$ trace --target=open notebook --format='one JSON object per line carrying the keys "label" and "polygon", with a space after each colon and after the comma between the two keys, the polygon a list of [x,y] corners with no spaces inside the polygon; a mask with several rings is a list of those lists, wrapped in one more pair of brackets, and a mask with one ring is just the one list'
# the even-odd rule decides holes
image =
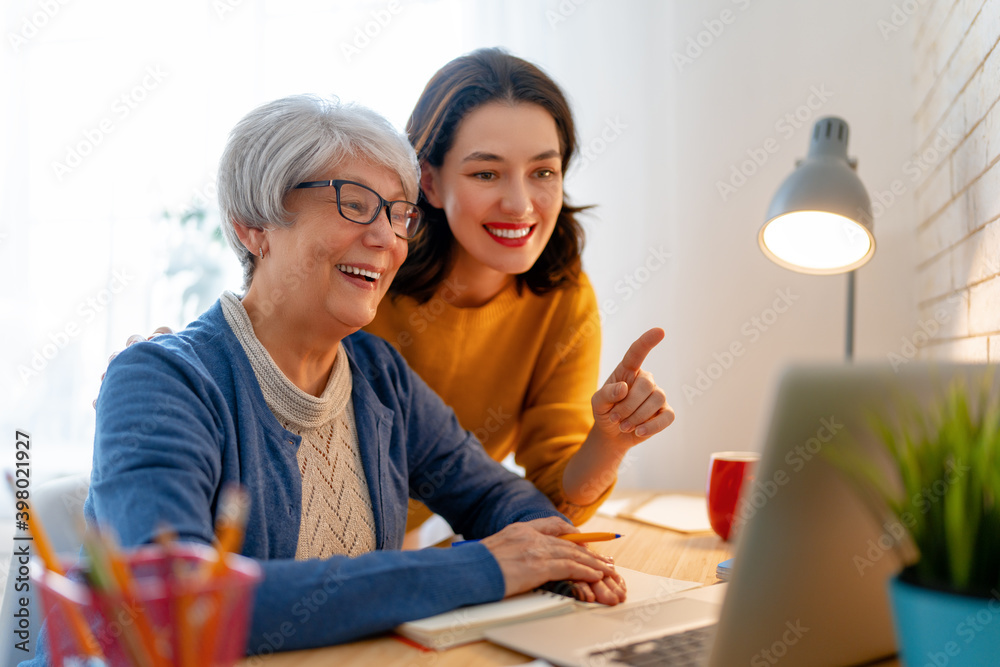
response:
{"label": "open notebook", "polygon": [[[543,590],[536,590],[496,602],[465,607],[427,618],[405,623],[396,628],[397,633],[425,647],[439,650],[484,639],[485,629],[603,606],[602,605],[577,601],[573,598]],[[625,578],[627,593],[626,604],[655,599],[665,600],[680,592],[701,586],[696,582],[658,576],[618,567],[617,571]]]}

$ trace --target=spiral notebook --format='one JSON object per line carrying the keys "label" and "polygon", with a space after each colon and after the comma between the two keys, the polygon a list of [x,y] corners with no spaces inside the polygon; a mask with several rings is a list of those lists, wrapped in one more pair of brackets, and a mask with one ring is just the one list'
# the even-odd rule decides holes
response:
{"label": "spiral notebook", "polygon": [[[428,648],[439,650],[484,639],[486,630],[506,625],[544,618],[603,606],[595,603],[581,602],[565,595],[539,589],[508,598],[500,601],[465,607],[430,617],[405,623],[395,628],[398,634]],[[624,577],[628,593],[626,604],[654,598],[664,599],[676,593],[700,586],[697,582],[688,581],[653,575],[618,567],[617,571]]]}

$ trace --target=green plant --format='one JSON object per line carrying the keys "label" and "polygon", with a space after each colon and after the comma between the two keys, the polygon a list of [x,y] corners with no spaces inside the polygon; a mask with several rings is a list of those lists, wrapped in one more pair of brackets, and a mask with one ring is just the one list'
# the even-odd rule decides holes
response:
{"label": "green plant", "polygon": [[854,448],[828,451],[828,459],[847,474],[878,519],[883,521],[887,511],[905,530],[919,553],[906,574],[918,583],[949,588],[960,592],[987,592],[1000,585],[1000,399],[986,382],[972,398],[965,383],[954,382],[938,396],[929,413],[912,401],[901,401],[895,420],[889,415],[872,415],[872,425],[887,458],[890,477],[885,476],[885,466]]}

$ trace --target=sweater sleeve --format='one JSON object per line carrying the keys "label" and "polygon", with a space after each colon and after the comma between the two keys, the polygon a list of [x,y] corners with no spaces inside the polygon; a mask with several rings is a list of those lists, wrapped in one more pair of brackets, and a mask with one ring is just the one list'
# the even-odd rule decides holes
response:
{"label": "sweater sleeve", "polygon": [[407,457],[410,468],[410,496],[422,502],[445,518],[457,533],[475,540],[490,535],[511,523],[559,515],[549,498],[533,485],[493,460],[473,434],[462,427],[454,413],[406,363],[398,353],[383,341],[374,338],[394,357],[400,376],[400,393],[409,398],[406,405],[409,452]]}
{"label": "sweater sleeve", "polygon": [[521,431],[514,460],[524,468],[526,478],[550,498],[558,510],[577,525],[589,520],[612,492],[617,476],[611,475],[606,479],[590,480],[603,491],[593,503],[577,506],[566,499],[562,482],[565,469],[570,459],[579,450],[593,425],[591,399],[597,388],[601,345],[601,328],[596,296],[585,275],[581,274],[580,287],[569,289],[560,305],[561,315],[553,319],[534,372],[522,417]]}
{"label": "sweater sleeve", "polygon": [[[223,440],[234,436],[226,417],[224,402],[213,392],[211,379],[188,360],[153,343],[139,343],[124,351],[110,366],[99,397],[93,478],[87,516],[114,530],[125,548],[150,542],[162,525],[173,526],[181,539],[210,544],[213,534],[213,511],[219,489]],[[501,599],[505,588],[499,565],[483,545],[471,545],[466,549],[431,549],[418,552],[378,551],[354,558],[340,556],[322,560],[265,559],[267,554],[243,553],[258,560],[264,573],[254,603],[247,649],[252,653],[308,648],[339,643],[390,630],[399,623],[466,605]]]}

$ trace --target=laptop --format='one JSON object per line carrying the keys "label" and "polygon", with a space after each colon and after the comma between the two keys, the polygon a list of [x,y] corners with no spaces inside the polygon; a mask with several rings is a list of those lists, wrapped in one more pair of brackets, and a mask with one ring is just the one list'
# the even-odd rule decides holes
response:
{"label": "laptop", "polygon": [[[767,666],[780,662],[782,667],[864,664],[896,653],[887,594],[887,580],[897,572],[906,556],[906,545],[896,545],[892,525],[875,519],[837,471],[819,452],[853,442],[871,452],[880,447],[870,427],[869,410],[896,415],[899,398],[909,397],[925,407],[955,378],[973,384],[990,372],[987,365],[911,363],[895,368],[880,364],[788,367],[778,378],[754,483],[744,494],[740,511],[746,520],[737,537],[731,581],[648,603],[628,604],[488,630],[486,639],[505,647],[564,667],[631,664],[667,664],[727,667],[734,665]],[[676,657],[664,657],[657,652],[682,646]]]}

